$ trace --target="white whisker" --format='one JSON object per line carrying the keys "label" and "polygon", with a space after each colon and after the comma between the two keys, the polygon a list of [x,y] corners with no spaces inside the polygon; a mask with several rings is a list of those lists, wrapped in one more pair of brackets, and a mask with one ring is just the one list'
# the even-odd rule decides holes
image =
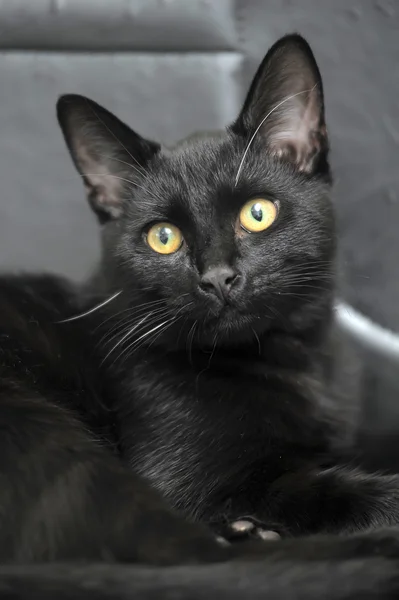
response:
{"label": "white whisker", "polygon": [[[136,306],[126,308],[110,316],[97,326],[94,330],[95,333],[98,329],[102,328],[105,324],[113,319],[117,319],[121,315],[127,313],[127,312],[132,313],[132,318],[142,315],[143,310],[147,310],[148,308],[161,303],[164,300],[155,301],[143,303]],[[116,325],[117,327],[125,325],[124,321],[121,322],[117,322]],[[104,336],[105,338],[109,334],[109,330]]]}
{"label": "white whisker", "polygon": [[[146,332],[136,339],[134,341],[131,346],[126,349],[126,350],[130,350],[140,341],[144,339],[149,336],[149,335],[163,326],[175,320],[175,317],[173,317],[157,325],[148,331]],[[119,358],[123,355],[123,351],[119,357]]]}
{"label": "white whisker", "polygon": [[217,346],[218,334],[216,334],[214,338],[214,342],[213,347],[208,363],[207,370],[211,369],[210,368],[212,359],[215,353],[216,347]]}
{"label": "white whisker", "polygon": [[[147,349],[149,349],[153,344],[170,326],[174,324],[180,319],[181,319],[183,315],[180,316],[171,318],[168,322],[167,320],[167,325],[162,329],[160,331],[157,335],[153,336],[152,342],[148,345]],[[144,342],[141,343],[134,348],[134,343],[131,347],[130,350],[130,354],[137,351],[142,347]]]}
{"label": "white whisker", "polygon": [[[139,319],[143,317],[143,311],[146,309],[142,309],[137,315],[135,314],[133,318],[128,319],[127,321],[118,323],[107,332],[99,341],[98,345],[111,344],[115,339],[119,338],[125,334],[123,333],[129,331],[133,332],[142,329]],[[155,321],[168,315],[168,310],[164,308],[159,308],[147,314],[151,315],[151,321]],[[133,329],[131,328],[137,324],[138,329]]]}
{"label": "white whisker", "polygon": [[122,290],[120,290],[111,296],[111,297],[99,304],[87,311],[78,315],[56,322],[59,323],[64,323],[74,321],[89,315],[94,312],[100,309],[107,304],[113,300],[122,293]]}
{"label": "white whisker", "polygon": [[195,320],[187,336],[186,344],[186,348],[188,352],[189,361],[191,365],[192,366],[193,366],[192,359],[192,349],[195,332],[198,322],[198,320]]}
{"label": "white whisker", "polygon": [[261,348],[261,343],[259,337],[254,329],[251,327],[252,330],[256,339],[258,344],[259,355],[260,357],[262,353]]}
{"label": "white whisker", "polygon": [[[193,303],[189,302],[178,310],[175,315],[168,319],[162,323],[154,327],[137,338],[126,348],[121,353],[118,358],[118,361],[126,352],[131,353],[136,351],[143,346],[145,340],[155,331],[160,330],[160,335],[173,324],[177,322],[180,318],[182,317],[178,315],[185,309]],[[159,315],[152,322],[152,326],[159,318],[163,319],[165,315]],[[165,325],[164,329],[160,329],[160,328]]]}
{"label": "white whisker", "polygon": [[145,321],[152,313],[148,313],[135,325],[131,328],[129,330],[126,334],[122,336],[106,355],[102,361],[101,360],[101,365],[106,361],[108,357],[112,354],[119,345],[123,343],[123,341],[127,338]]}

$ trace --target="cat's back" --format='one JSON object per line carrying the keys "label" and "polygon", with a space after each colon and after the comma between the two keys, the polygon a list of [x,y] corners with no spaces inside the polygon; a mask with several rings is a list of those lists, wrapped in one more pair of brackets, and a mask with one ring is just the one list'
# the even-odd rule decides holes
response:
{"label": "cat's back", "polygon": [[[39,359],[42,363],[53,362],[62,351],[64,338],[59,322],[66,318],[73,308],[75,301],[75,295],[72,287],[67,284],[64,280],[50,276],[12,275],[2,275],[0,279],[0,349],[2,357],[2,368],[11,363],[16,367],[18,357],[34,355],[36,363]],[[24,361],[24,366],[28,369],[29,362]]]}
{"label": "cat's back", "polygon": [[88,416],[94,423],[101,419],[101,386],[87,328],[84,323],[68,322],[69,318],[79,312],[81,299],[78,288],[61,278],[45,275],[2,275],[0,281],[0,394],[8,394],[9,390],[19,390],[19,392],[41,397],[79,411],[84,416]]}

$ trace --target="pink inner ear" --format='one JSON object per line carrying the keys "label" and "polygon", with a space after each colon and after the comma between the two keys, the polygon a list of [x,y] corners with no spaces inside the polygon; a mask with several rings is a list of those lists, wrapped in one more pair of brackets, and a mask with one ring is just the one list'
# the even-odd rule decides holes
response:
{"label": "pink inner ear", "polygon": [[301,172],[310,172],[315,158],[320,150],[322,133],[320,126],[320,118],[317,94],[314,88],[304,97],[295,97],[285,103],[274,117],[273,122],[268,124],[266,119],[264,126],[267,130],[267,137],[269,146],[275,155],[289,160],[294,163]]}
{"label": "pink inner ear", "polygon": [[115,217],[120,210],[122,189],[121,180],[118,175],[112,174],[105,164],[92,157],[84,144],[78,144],[76,148],[76,154],[84,181],[86,189],[89,195],[95,193],[96,204],[100,205],[112,212]]}

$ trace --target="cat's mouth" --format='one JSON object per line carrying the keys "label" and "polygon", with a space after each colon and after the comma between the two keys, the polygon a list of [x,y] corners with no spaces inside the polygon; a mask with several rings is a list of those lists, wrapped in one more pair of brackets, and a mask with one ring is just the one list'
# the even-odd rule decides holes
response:
{"label": "cat's mouth", "polygon": [[243,310],[238,307],[231,304],[226,304],[216,313],[209,315],[204,323],[204,327],[208,330],[212,330],[216,333],[232,333],[249,329],[261,321],[262,317]]}

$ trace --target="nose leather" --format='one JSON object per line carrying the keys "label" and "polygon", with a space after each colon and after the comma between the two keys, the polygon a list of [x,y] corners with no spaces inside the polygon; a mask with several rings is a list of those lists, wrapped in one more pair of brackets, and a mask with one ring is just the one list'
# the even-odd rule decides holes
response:
{"label": "nose leather", "polygon": [[226,302],[232,287],[237,278],[237,274],[231,267],[225,266],[216,266],[208,270],[201,278],[201,285],[202,289],[211,294],[215,295],[224,302]]}

